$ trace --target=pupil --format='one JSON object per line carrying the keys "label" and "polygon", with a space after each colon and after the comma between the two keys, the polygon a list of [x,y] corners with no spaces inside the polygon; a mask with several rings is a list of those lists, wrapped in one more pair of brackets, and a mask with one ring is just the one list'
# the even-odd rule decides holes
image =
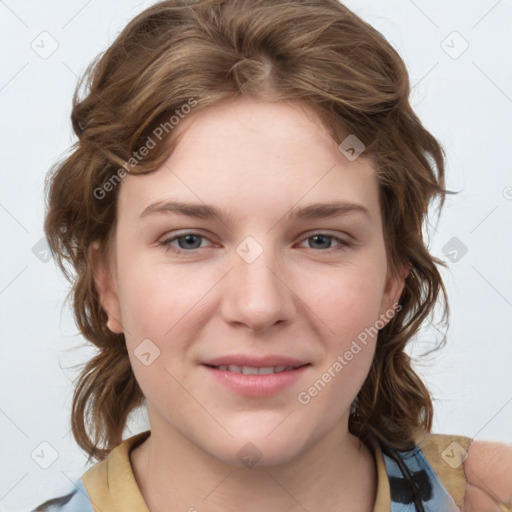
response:
{"label": "pupil", "polygon": [[321,240],[324,239],[324,241],[328,238],[323,235],[316,235],[312,238],[315,239],[317,242],[319,238],[321,244]]}
{"label": "pupil", "polygon": [[185,235],[184,238],[187,244],[192,243],[190,244],[194,245],[194,239],[197,237],[194,235]]}

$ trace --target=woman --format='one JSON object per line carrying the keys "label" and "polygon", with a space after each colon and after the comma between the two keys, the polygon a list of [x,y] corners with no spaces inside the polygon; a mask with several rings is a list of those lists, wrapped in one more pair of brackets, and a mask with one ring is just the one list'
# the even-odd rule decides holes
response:
{"label": "woman", "polygon": [[[433,410],[429,392],[413,369],[404,348],[446,293],[435,259],[425,247],[421,227],[433,199],[445,200],[443,149],[410,109],[408,72],[399,56],[380,34],[337,1],[210,0],[191,2],[173,0],[159,3],[134,18],[90,71],[86,95],[75,95],[72,122],[79,139],[70,157],[56,166],[49,180],[49,206],[45,227],[52,252],[73,283],[74,312],[83,335],[100,350],[84,367],[75,391],[72,416],[74,438],[95,463],[67,494],[35,510],[155,511],[306,510],[402,511],[417,510],[512,510],[512,447],[431,433]],[[150,430],[123,440],[122,433],[130,411],[147,404]]]}

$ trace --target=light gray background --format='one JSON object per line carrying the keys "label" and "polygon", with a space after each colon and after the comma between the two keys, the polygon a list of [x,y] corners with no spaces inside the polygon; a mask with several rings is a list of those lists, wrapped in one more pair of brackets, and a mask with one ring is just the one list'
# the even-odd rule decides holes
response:
{"label": "light gray background", "polygon": [[[450,198],[438,225],[433,217],[430,230],[431,251],[445,260],[457,258],[444,273],[452,311],[447,347],[433,357],[421,359],[417,367],[436,398],[434,431],[466,435],[474,438],[512,442],[512,274],[510,267],[512,260],[512,79],[511,52],[512,0],[484,0],[474,1],[350,0],[345,4],[382,32],[401,54],[410,70],[413,105],[426,127],[440,139],[448,154],[448,187],[462,192]],[[92,353],[89,349],[69,350],[81,343],[65,300],[68,286],[52,261],[43,262],[32,250],[41,239],[44,212],[43,179],[50,166],[73,142],[70,119],[71,98],[78,77],[97,53],[104,51],[128,20],[150,2],[126,1],[8,1],[0,1],[0,35],[3,52],[0,69],[1,151],[0,219],[2,242],[0,257],[0,312],[2,349],[0,363],[0,511],[27,510],[64,489],[84,472],[85,457],[70,435],[69,418],[74,372],[69,366],[86,360]],[[434,328],[425,328],[418,341],[409,348],[415,356],[440,337]],[[131,420],[126,436],[146,428],[143,414]],[[47,470],[39,466],[52,461],[53,449],[58,456]],[[53,43],[59,47],[50,56],[39,53],[51,51]],[[460,243],[468,249],[463,256]]]}

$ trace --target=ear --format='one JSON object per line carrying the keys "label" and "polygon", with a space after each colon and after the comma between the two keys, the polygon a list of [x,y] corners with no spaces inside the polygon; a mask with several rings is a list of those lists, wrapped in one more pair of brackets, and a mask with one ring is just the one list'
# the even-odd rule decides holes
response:
{"label": "ear", "polygon": [[397,311],[397,306],[405,284],[405,280],[408,276],[412,267],[410,263],[406,264],[403,264],[395,271],[389,267],[388,269],[385,286],[380,309],[380,318],[386,322],[386,324],[390,321],[393,316],[389,313]]}
{"label": "ear", "polygon": [[108,317],[107,326],[113,333],[119,334],[123,332],[123,329],[120,310],[120,305],[117,292],[115,277],[109,261],[107,257],[100,248],[99,242],[93,242],[89,249],[89,257],[91,262],[94,281],[99,297],[101,305]]}

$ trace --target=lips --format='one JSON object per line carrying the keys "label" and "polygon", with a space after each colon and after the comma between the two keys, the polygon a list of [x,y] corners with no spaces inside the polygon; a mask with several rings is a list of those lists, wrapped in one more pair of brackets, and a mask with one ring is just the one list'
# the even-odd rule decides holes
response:
{"label": "lips", "polygon": [[274,395],[295,383],[304,373],[310,365],[310,363],[299,359],[282,356],[252,357],[241,355],[234,355],[211,359],[201,364],[209,374],[217,382],[240,395],[259,397]]}
{"label": "lips", "polygon": [[281,355],[270,355],[262,357],[245,355],[235,355],[222,356],[206,360],[203,364],[216,367],[223,366],[229,367],[230,366],[257,368],[276,368],[282,366],[296,368],[310,363],[308,361]]}
{"label": "lips", "polygon": [[232,364],[233,365],[225,365],[213,366],[217,369],[223,371],[228,371],[241,374],[248,375],[266,375],[270,374],[279,373],[286,371],[292,370],[296,367],[285,365],[278,365],[274,367],[271,366],[267,367],[262,367],[240,366]]}

